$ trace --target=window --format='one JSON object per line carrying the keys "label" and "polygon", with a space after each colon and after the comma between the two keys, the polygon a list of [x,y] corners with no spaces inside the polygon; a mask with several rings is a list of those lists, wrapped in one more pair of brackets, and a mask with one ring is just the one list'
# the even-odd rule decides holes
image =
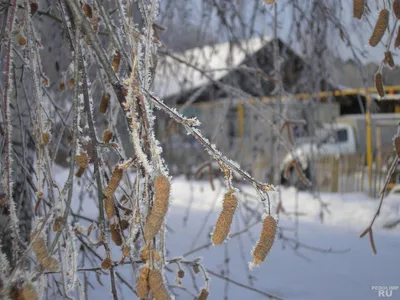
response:
{"label": "window", "polygon": [[237,107],[233,107],[229,109],[227,116],[228,130],[228,134],[231,139],[238,137],[237,112]]}
{"label": "window", "polygon": [[348,141],[348,134],[346,129],[341,129],[337,131],[337,141],[340,142],[344,142]]}

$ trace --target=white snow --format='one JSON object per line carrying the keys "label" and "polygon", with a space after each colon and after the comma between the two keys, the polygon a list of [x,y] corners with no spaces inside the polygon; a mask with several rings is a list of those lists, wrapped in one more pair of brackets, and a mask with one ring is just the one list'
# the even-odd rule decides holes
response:
{"label": "white snow", "polygon": [[[189,261],[201,256],[203,265],[211,271],[219,273],[225,270],[225,276],[249,286],[249,275],[254,277],[253,287],[281,298],[299,300],[378,299],[378,291],[373,290],[373,286],[399,286],[400,271],[399,266],[400,232],[399,228],[388,230],[381,229],[384,223],[400,218],[400,197],[393,195],[385,199],[381,213],[374,226],[374,237],[378,253],[373,256],[368,237],[360,239],[359,235],[369,224],[378,206],[378,200],[372,199],[361,193],[341,194],[320,193],[320,199],[327,204],[330,212],[325,214],[323,224],[320,220],[320,202],[307,192],[299,192],[297,200],[298,208],[298,236],[300,243],[322,249],[349,250],[343,253],[324,253],[313,251],[300,247],[295,251],[289,242],[285,242],[277,237],[275,244],[266,260],[261,266],[249,271],[248,264],[251,260],[251,251],[259,236],[261,223],[252,228],[248,232],[230,239],[224,245],[208,247],[184,257]],[[212,230],[221,207],[223,194],[227,189],[216,179],[213,192],[208,181],[188,181],[180,177],[172,180],[172,198],[167,223],[170,230],[167,234],[167,258],[181,256],[192,249],[211,242],[208,235]],[[249,220],[250,224],[254,222],[258,214],[262,212],[262,203],[255,197],[245,199],[240,196],[240,204],[230,231],[236,232],[245,228],[244,219]],[[109,280],[108,276],[100,275],[103,286],[97,284],[94,274],[87,273],[92,279],[95,289],[89,288],[88,293],[91,299],[111,299]],[[263,295],[230,283],[227,288],[229,300],[242,299],[268,299]],[[209,299],[224,299],[226,282],[210,274],[211,279]],[[296,207],[296,191],[291,188],[281,190],[283,205],[287,213],[293,213]],[[287,238],[296,239],[294,233],[290,231],[297,223],[293,214],[289,216],[281,214],[279,218],[279,225]],[[91,199],[84,200],[82,215],[93,217],[97,215],[97,207]],[[119,272],[132,285],[135,281],[132,275],[132,267],[128,265],[117,268]],[[196,294],[189,271],[184,268],[186,275],[182,282],[184,287]],[[121,284],[122,289],[118,290],[119,296],[124,295],[124,299],[136,299],[131,291]],[[176,299],[194,299],[186,292],[175,288]],[[256,196],[254,190],[249,186],[235,185],[246,192]],[[175,284],[176,274],[166,272],[169,284]],[[205,285],[202,276],[197,274],[197,284],[200,289]],[[276,192],[270,194],[274,213],[276,206]],[[64,180],[67,176],[68,171],[58,172],[58,180]],[[115,248],[113,260],[117,261],[120,257],[120,250]],[[226,271],[225,256],[227,252],[229,259],[229,275]],[[393,290],[393,299],[400,299],[400,290]],[[168,266],[176,273],[176,265],[172,264]],[[74,209],[79,206],[74,198]],[[250,213],[247,206],[257,213]],[[187,222],[183,221],[187,215]]]}

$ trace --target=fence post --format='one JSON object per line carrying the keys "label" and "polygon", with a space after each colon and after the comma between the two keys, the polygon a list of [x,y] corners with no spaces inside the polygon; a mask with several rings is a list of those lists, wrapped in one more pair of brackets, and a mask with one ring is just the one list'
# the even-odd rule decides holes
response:
{"label": "fence post", "polygon": [[331,192],[338,192],[339,171],[339,160],[337,156],[333,156],[331,160],[332,166],[331,171],[332,169],[331,186]]}

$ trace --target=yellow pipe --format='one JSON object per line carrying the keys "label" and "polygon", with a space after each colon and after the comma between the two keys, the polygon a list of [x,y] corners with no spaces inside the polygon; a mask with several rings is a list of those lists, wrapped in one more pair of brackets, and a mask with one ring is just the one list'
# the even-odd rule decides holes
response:
{"label": "yellow pipe", "polygon": [[[362,89],[351,89],[330,91],[326,92],[312,93],[300,93],[288,96],[281,97],[282,100],[293,99],[293,98],[298,99],[309,99],[310,97],[315,98],[319,97],[321,98],[325,98],[329,96],[337,97],[337,96],[362,95],[366,95],[365,89],[361,88]],[[208,107],[223,106],[223,101],[211,101],[209,102],[205,102],[195,103],[191,106],[198,107]],[[386,93],[396,92],[400,92],[400,85],[395,85],[393,86],[385,86],[384,89]],[[263,97],[257,101],[266,102],[277,99],[273,96],[272,96],[270,97]],[[377,93],[376,88],[372,87],[368,88],[368,93]],[[252,103],[256,103],[256,99],[252,98],[248,98],[245,102]]]}
{"label": "yellow pipe", "polygon": [[[366,93],[365,89],[348,89],[344,90],[326,91],[325,91],[317,93],[299,93],[294,95],[281,97],[283,100],[296,98],[297,99],[309,99],[310,97],[315,98],[319,97],[321,98],[325,98],[329,96],[335,96],[335,97],[339,96],[358,95],[356,94],[366,95]],[[385,86],[384,89],[387,93],[392,93],[396,91],[400,91],[400,85],[397,85],[393,86]],[[276,98],[274,97],[266,97],[262,98],[263,103],[264,102],[268,101],[273,100]],[[377,93],[377,92],[376,88],[372,87],[368,88],[368,93]],[[250,102],[255,100],[251,99],[250,98]]]}
{"label": "yellow pipe", "polygon": [[241,148],[243,143],[244,129],[244,104],[238,104],[237,110],[238,120],[238,135],[240,139],[240,146]]}
{"label": "yellow pipe", "polygon": [[371,97],[369,91],[364,91],[366,94],[367,101],[366,118],[366,150],[367,158],[368,174],[369,194],[370,196],[371,194],[372,182],[372,162],[373,158],[372,157],[372,145],[371,124],[371,117],[370,113]]}

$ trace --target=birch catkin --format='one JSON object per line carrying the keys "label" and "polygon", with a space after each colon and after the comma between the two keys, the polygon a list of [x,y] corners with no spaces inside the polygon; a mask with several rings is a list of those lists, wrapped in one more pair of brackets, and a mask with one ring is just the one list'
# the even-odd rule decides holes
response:
{"label": "birch catkin", "polygon": [[378,45],[378,44],[381,40],[387,28],[389,20],[389,11],[386,9],[382,9],[380,12],[378,19],[374,28],[374,30],[371,37],[369,41],[370,46],[374,47]]}
{"label": "birch catkin", "polygon": [[123,174],[123,169],[116,166],[113,172],[110,180],[107,187],[104,189],[104,193],[106,197],[112,197],[116,190],[120,181],[121,181]]}
{"label": "birch catkin", "polygon": [[136,292],[137,292],[138,297],[142,299],[147,297],[147,296],[149,292],[149,278],[148,280],[150,270],[149,269],[147,266],[143,266],[141,270],[139,278],[137,282]]}
{"label": "birch catkin", "polygon": [[272,216],[268,216],[264,219],[262,231],[258,242],[255,248],[254,247],[253,255],[254,265],[258,265],[264,261],[272,246],[274,242],[275,236],[277,230],[277,226],[276,221]]}
{"label": "birch catkin", "polygon": [[394,0],[393,3],[393,11],[397,19],[400,19],[400,0]]}
{"label": "birch catkin", "polygon": [[198,295],[197,300],[206,300],[209,294],[209,293],[206,289],[202,289],[199,296]]}
{"label": "birch catkin", "polygon": [[[48,251],[48,249],[44,239],[42,235],[39,235],[35,240],[32,245],[33,252],[34,252],[40,264],[46,269],[52,272],[54,272],[58,271],[58,261],[53,257],[52,257]],[[35,238],[38,233],[36,230],[30,233],[31,242]]]}
{"label": "birch catkin", "polygon": [[116,72],[117,72],[119,68],[121,57],[120,53],[117,50],[117,52],[114,56],[112,61],[112,65],[115,73]]}
{"label": "birch catkin", "polygon": [[88,166],[88,157],[86,153],[84,152],[79,153],[81,154],[76,155],[75,159],[78,165],[83,168],[87,168]]}
{"label": "birch catkin", "polygon": [[117,225],[118,224],[112,223],[114,224],[110,224],[110,228],[111,236],[113,241],[117,246],[121,246],[122,244],[122,237],[119,229]]}
{"label": "birch catkin", "polygon": [[116,166],[113,172],[107,187],[104,189],[104,193],[105,197],[104,202],[105,210],[108,218],[111,219],[115,215],[115,211],[114,204],[113,196],[123,175],[123,169]]}
{"label": "birch catkin", "polygon": [[105,200],[104,201],[105,211],[108,219],[112,219],[115,215],[114,201],[112,197],[107,197],[103,199]]}
{"label": "birch catkin", "polygon": [[103,137],[103,142],[105,143],[109,143],[113,136],[113,134],[110,130],[106,130],[105,132],[104,130]]}
{"label": "birch catkin", "polygon": [[384,97],[385,94],[383,84],[383,80],[382,75],[381,73],[377,73],[375,76],[375,82],[377,91],[380,97]]}
{"label": "birch catkin", "polygon": [[237,207],[237,198],[235,195],[233,190],[229,190],[225,195],[223,201],[223,207],[216,224],[215,229],[212,236],[212,240],[215,245],[221,244],[227,237],[229,233],[233,218],[235,211]]}
{"label": "birch catkin", "polygon": [[154,296],[155,300],[167,300],[171,299],[171,298],[166,287],[165,286],[162,274],[161,274],[160,270],[156,269],[154,269],[150,271],[149,276],[149,283],[150,289]]}
{"label": "birch catkin", "polygon": [[102,262],[101,264],[101,268],[104,269],[110,269],[112,265],[112,261],[110,257],[106,257]]}
{"label": "birch catkin", "polygon": [[144,229],[144,237],[147,242],[153,239],[154,237],[159,231],[163,222],[168,209],[169,204],[170,184],[168,178],[164,175],[159,175],[155,178],[154,185],[155,190],[154,203],[152,209],[146,221]]}
{"label": "birch catkin", "polygon": [[93,17],[93,14],[91,6],[87,4],[85,4],[84,3],[83,8],[84,15],[90,19]]}
{"label": "birch catkin", "polygon": [[353,0],[353,16],[354,18],[361,19],[362,16],[364,12],[365,2],[364,0]]}
{"label": "birch catkin", "polygon": [[22,290],[22,298],[20,299],[27,300],[35,300],[39,299],[37,292],[33,284],[31,283],[25,283]]}
{"label": "birch catkin", "polygon": [[104,93],[101,99],[100,108],[100,113],[105,114],[109,105],[110,99],[110,94],[108,93]]}
{"label": "birch catkin", "polygon": [[394,60],[392,55],[391,51],[386,51],[385,54],[385,60],[384,58],[385,63],[389,65],[392,68],[396,67],[395,66]]}
{"label": "birch catkin", "polygon": [[399,25],[397,32],[396,38],[394,43],[394,47],[396,48],[400,47],[400,27]]}

